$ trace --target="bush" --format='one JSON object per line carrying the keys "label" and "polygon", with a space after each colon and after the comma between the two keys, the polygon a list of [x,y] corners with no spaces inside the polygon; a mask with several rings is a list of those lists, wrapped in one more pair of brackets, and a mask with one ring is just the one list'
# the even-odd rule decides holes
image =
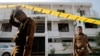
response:
{"label": "bush", "polygon": [[100,46],[100,32],[99,32],[96,37],[95,40],[98,46]]}

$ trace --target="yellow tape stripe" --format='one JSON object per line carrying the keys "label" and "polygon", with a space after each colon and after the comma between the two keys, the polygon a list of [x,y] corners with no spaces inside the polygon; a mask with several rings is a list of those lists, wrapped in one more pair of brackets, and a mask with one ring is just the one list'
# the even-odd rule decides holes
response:
{"label": "yellow tape stripe", "polygon": [[[72,20],[76,20],[85,22],[92,23],[100,25],[100,20],[97,20],[89,18],[78,16],[70,14],[58,12],[53,10],[46,9],[33,6],[27,5],[21,5],[22,7],[30,10],[39,12],[51,15],[59,17],[66,18]],[[0,8],[12,8],[18,6],[16,5],[0,5]]]}
{"label": "yellow tape stripe", "polygon": [[51,10],[46,9],[42,9],[42,11],[41,12],[46,14],[50,14],[51,12]]}
{"label": "yellow tape stripe", "polygon": [[17,6],[18,5],[0,5],[0,8],[13,8]]}
{"label": "yellow tape stripe", "polygon": [[[33,10],[39,12],[47,14],[56,16],[69,19],[72,20],[76,20],[86,22],[97,24],[100,24],[100,21],[98,20],[88,18],[84,17],[82,17],[78,16],[65,13],[63,13],[51,10],[42,8],[40,8],[32,6],[32,8],[35,8]],[[31,10],[32,9],[28,8],[29,9]]]}

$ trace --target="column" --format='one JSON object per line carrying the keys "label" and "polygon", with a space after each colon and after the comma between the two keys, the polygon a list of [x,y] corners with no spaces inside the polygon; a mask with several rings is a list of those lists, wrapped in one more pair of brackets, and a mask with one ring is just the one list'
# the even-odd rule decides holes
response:
{"label": "column", "polygon": [[2,29],[1,31],[2,25],[1,21],[0,24],[0,35],[1,37]]}
{"label": "column", "polygon": [[[72,3],[73,1],[72,6],[72,13],[75,14],[75,5],[73,0]],[[74,34],[76,31],[76,27],[77,21],[73,21],[74,27]]]}
{"label": "column", "polygon": [[48,17],[46,15],[45,20],[45,56],[48,56],[48,36],[47,25],[47,19]]}
{"label": "column", "polygon": [[[83,30],[84,33],[85,26],[84,22],[78,21],[77,22],[77,26],[82,26]],[[82,15],[83,17],[83,13],[82,10],[83,6],[81,4],[79,9],[78,7],[78,9],[81,17]],[[81,19],[81,18],[80,17],[80,19]]]}

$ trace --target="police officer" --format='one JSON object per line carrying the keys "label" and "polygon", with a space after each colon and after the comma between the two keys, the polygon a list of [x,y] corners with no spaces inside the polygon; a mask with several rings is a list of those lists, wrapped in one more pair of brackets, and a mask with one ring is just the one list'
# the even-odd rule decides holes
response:
{"label": "police officer", "polygon": [[[13,11],[10,17],[9,23],[18,28],[18,31],[15,37],[14,42],[15,40],[15,45],[16,45],[13,50],[12,55],[13,56],[27,56],[31,55],[33,40],[34,38],[35,26],[36,28],[35,24],[34,20],[33,20],[29,17],[27,17],[25,13],[21,10],[19,9],[17,9]],[[15,17],[16,19],[20,22],[15,21]]]}
{"label": "police officer", "polygon": [[77,28],[77,34],[74,35],[73,42],[73,56],[88,56],[88,51],[87,47],[91,48],[89,49],[92,50],[92,49],[90,45],[89,46],[87,35],[86,35],[82,32],[82,28],[83,27],[79,26]]}

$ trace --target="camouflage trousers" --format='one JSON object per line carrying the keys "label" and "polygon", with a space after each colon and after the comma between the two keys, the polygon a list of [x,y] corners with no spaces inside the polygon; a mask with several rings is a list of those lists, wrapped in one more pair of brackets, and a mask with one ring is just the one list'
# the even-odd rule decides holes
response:
{"label": "camouflage trousers", "polygon": [[[24,46],[15,46],[12,51],[11,56],[30,56],[31,54],[31,50],[29,49],[25,49]],[[26,51],[25,53],[23,52]]]}
{"label": "camouflage trousers", "polygon": [[88,50],[84,49],[85,50],[80,50],[78,51],[76,50],[74,55],[72,56],[88,56]]}

